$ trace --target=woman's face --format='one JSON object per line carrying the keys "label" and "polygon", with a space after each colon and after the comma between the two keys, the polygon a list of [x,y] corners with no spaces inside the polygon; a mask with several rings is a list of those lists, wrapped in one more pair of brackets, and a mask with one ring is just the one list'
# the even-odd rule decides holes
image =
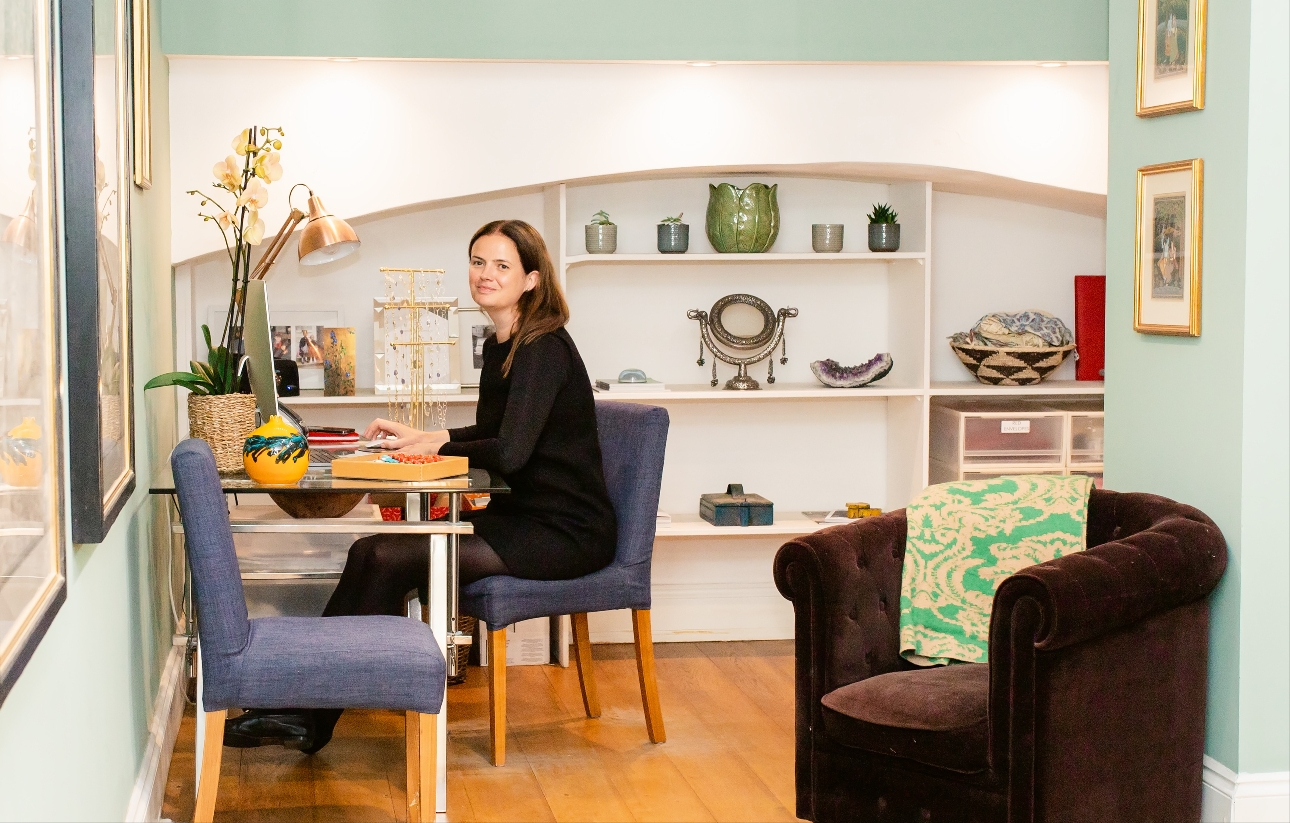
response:
{"label": "woman's face", "polygon": [[492,234],[483,236],[476,240],[471,250],[469,276],[469,286],[472,298],[482,308],[488,310],[506,310],[516,307],[523,293],[535,287],[539,278],[538,272],[525,272],[515,243],[504,235]]}

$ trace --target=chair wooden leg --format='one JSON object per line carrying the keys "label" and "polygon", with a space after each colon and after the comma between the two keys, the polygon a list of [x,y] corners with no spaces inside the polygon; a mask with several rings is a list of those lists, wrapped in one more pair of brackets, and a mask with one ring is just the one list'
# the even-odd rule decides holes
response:
{"label": "chair wooden leg", "polygon": [[195,823],[212,823],[215,809],[221,768],[224,728],[227,710],[212,712],[202,712],[204,725],[204,741],[203,750],[199,754],[202,766],[194,816]]}
{"label": "chair wooden leg", "polygon": [[[438,715],[422,713],[418,715],[420,749],[419,753],[420,815],[419,820],[423,823],[430,823],[436,819],[437,797],[437,731]],[[409,823],[414,823],[413,817],[409,816]]]}
{"label": "chair wooden leg", "polygon": [[490,733],[494,766],[505,765],[506,749],[506,631],[504,627],[496,630],[490,628],[488,636],[490,719]]}
{"label": "chair wooden leg", "polygon": [[656,679],[650,613],[648,609],[632,609],[635,648],[637,665],[648,735],[652,743],[661,743],[666,741],[666,736],[659,698]]}
{"label": "chair wooden leg", "polygon": [[419,823],[421,802],[420,793],[420,754],[419,735],[420,731],[419,716],[418,712],[408,711],[405,716],[406,772],[406,799],[408,823]]}
{"label": "chair wooden leg", "polygon": [[588,717],[597,718],[601,716],[601,711],[594,671],[593,661],[589,636],[587,613],[574,613],[571,617],[576,667],[578,672],[585,711]]}

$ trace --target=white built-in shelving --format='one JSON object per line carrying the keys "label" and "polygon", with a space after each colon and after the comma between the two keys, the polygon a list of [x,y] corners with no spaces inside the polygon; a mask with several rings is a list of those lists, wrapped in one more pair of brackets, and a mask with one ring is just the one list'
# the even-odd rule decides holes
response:
{"label": "white built-in shelving", "polygon": [[[775,552],[786,539],[826,528],[800,514],[860,501],[888,510],[903,506],[928,482],[932,407],[959,398],[1097,398],[1103,384],[1067,380],[1069,366],[1038,387],[993,387],[974,382],[944,340],[988,311],[1045,308],[1073,323],[1071,274],[1100,272],[1104,225],[1095,217],[967,194],[933,194],[931,183],[837,177],[829,168],[804,168],[798,177],[770,169],[727,173],[645,172],[597,181],[572,181],[408,208],[362,221],[363,252],[329,267],[299,268],[284,254],[269,285],[271,311],[335,311],[339,324],[358,328],[358,396],[329,398],[313,391],[287,401],[311,424],[363,427],[386,411],[387,397],[372,392],[371,308],[383,265],[446,268],[445,292],[470,307],[464,242],[479,225],[496,218],[522,218],[540,229],[547,243],[571,309],[570,330],[592,379],[614,379],[623,368],[640,368],[668,389],[598,394],[598,398],[666,407],[671,419],[660,506],[672,519],[658,528],[652,569],[656,640],[783,638],[792,635],[792,607],[776,592],[770,573]],[[764,388],[740,393],[711,387],[711,355],[698,365],[698,324],[685,315],[735,291],[757,295],[775,310],[791,305],[800,311],[787,325],[788,364],[775,360],[776,383],[768,385],[765,361],[749,370]],[[779,184],[780,233],[771,251],[763,254],[716,254],[703,231],[710,182]],[[198,354],[200,326],[227,303],[225,264],[213,257],[175,267],[181,364]],[[776,523],[763,527],[716,527],[698,518],[699,495],[722,490],[735,482],[775,502]],[[831,389],[817,383],[808,366],[815,359],[857,364],[880,352],[891,352],[895,369],[879,383],[856,389]],[[891,203],[901,215],[902,249],[890,255],[867,252],[865,213],[877,202]],[[618,226],[618,251],[608,256],[585,253],[584,223],[603,208]],[[661,255],[656,248],[657,221],[683,211],[690,226],[690,251]],[[810,248],[811,223],[844,223],[844,252],[818,255]],[[598,642],[629,642],[633,633],[625,615],[592,615],[592,638]],[[473,423],[477,389],[442,395],[449,427]],[[722,362],[717,375],[722,385],[735,370]],[[328,547],[342,558],[347,542]]]}

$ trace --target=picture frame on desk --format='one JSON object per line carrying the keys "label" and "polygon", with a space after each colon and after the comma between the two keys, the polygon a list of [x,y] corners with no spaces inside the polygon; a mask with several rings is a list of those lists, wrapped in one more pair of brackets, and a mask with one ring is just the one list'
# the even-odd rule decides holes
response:
{"label": "picture frame on desk", "polygon": [[485,340],[496,331],[491,320],[479,307],[467,307],[456,309],[459,339],[457,354],[460,372],[460,381],[462,388],[478,388],[483,366],[483,345]]}
{"label": "picture frame on desk", "polygon": [[1203,0],[1139,0],[1139,31],[1138,36],[1136,114],[1140,117],[1152,117],[1204,109],[1207,2]]}
{"label": "picture frame on desk", "polygon": [[70,97],[63,97],[67,351],[67,402],[70,419],[68,448],[72,542],[97,544],[105,538],[135,486],[134,406],[129,215],[132,176],[131,29],[129,0],[94,0],[87,55],[71,51],[64,37],[62,69],[63,86],[93,89],[84,106]]}
{"label": "picture frame on desk", "polygon": [[1198,337],[1201,332],[1201,282],[1203,215],[1203,160],[1195,159],[1143,167],[1137,173],[1134,308],[1134,328],[1138,333]]}

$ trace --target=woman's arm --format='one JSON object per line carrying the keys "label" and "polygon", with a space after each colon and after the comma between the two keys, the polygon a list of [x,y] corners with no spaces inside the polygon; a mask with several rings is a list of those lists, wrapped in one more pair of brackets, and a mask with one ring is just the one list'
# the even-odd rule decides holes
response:
{"label": "woman's arm", "polygon": [[505,474],[514,472],[526,465],[548,420],[557,395],[570,377],[570,359],[568,350],[560,339],[552,335],[545,335],[523,347],[517,352],[512,365],[511,382],[504,413],[497,437],[472,440],[460,440],[455,429],[452,440],[441,445],[437,453],[448,456],[466,456],[474,466]]}
{"label": "woman's arm", "polygon": [[445,430],[425,432],[398,422],[382,419],[375,419],[364,432],[364,439],[371,441],[373,446],[386,449],[415,449],[422,451],[429,449],[430,453],[442,443],[449,439],[449,432]]}

